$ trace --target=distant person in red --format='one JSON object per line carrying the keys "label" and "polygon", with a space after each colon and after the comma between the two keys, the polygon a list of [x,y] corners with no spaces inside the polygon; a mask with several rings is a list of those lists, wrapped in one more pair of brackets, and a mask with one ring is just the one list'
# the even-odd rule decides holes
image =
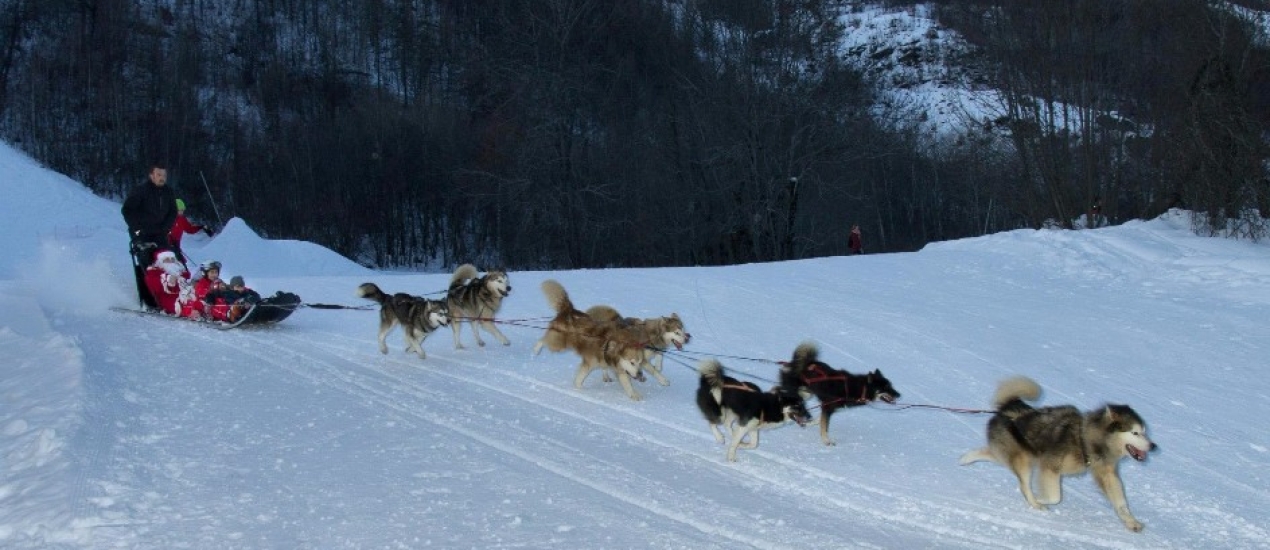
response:
{"label": "distant person in red", "polygon": [[863,254],[863,249],[860,229],[858,225],[853,225],[851,228],[848,241],[849,255],[858,255]]}
{"label": "distant person in red", "polygon": [[189,279],[189,272],[178,260],[174,251],[162,250],[155,257],[155,262],[145,271],[145,284],[161,310],[167,314],[198,319],[202,318],[203,306],[195,297],[195,290]]}
{"label": "distant person in red", "polygon": [[185,215],[185,204],[183,199],[175,199],[176,211],[175,220],[168,234],[168,243],[182,261],[188,262],[189,258],[183,252],[181,248],[181,242],[184,235],[196,233],[201,231],[207,234],[210,238],[215,233],[209,228],[205,226],[192,223]]}

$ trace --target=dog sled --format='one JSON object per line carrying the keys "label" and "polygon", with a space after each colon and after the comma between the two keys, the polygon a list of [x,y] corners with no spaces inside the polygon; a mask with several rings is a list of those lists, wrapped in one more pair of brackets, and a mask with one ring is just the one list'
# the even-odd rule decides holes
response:
{"label": "dog sled", "polygon": [[299,296],[291,292],[278,291],[272,296],[261,300],[253,304],[241,304],[242,308],[237,314],[231,316],[232,321],[214,321],[175,316],[160,311],[114,307],[110,309],[117,311],[136,314],[191,322],[223,330],[228,330],[244,327],[272,325],[283,321],[301,306],[301,300]]}

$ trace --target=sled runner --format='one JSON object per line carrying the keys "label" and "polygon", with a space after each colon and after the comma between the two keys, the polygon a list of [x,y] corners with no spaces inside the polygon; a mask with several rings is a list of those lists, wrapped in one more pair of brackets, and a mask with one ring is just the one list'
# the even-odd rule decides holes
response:
{"label": "sled runner", "polygon": [[245,326],[253,326],[274,324],[280,322],[290,316],[301,304],[300,297],[294,293],[279,291],[275,295],[250,305],[245,311],[232,322],[197,320],[170,315],[164,312],[126,308],[112,307],[111,309],[117,311],[177,320],[187,321],[223,330],[227,330]]}

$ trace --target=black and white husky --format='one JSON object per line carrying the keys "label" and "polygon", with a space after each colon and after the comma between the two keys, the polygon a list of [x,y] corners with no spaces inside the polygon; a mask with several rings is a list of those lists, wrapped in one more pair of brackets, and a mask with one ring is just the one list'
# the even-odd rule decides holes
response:
{"label": "black and white husky", "polygon": [[781,367],[780,374],[781,386],[795,387],[814,395],[820,403],[820,434],[823,444],[832,446],[836,444],[828,433],[831,416],[839,409],[861,406],[878,400],[893,404],[901,395],[879,369],[863,374],[855,374],[834,368],[818,360],[818,348],[813,342],[804,342],[797,347],[790,361]]}
{"label": "black and white husky", "polygon": [[404,293],[386,294],[375,283],[364,283],[357,288],[357,296],[375,301],[380,304],[380,319],[378,337],[379,351],[384,354],[388,353],[386,337],[397,324],[402,325],[408,352],[413,351],[426,360],[426,354],[421,346],[424,340],[437,329],[450,323],[450,310],[445,300],[433,300]]}
{"label": "black and white husky", "polygon": [[[759,431],[781,425],[788,421],[793,421],[803,427],[810,419],[804,400],[796,389],[778,386],[767,392],[762,392],[756,385],[726,376],[722,365],[716,360],[708,359],[702,361],[699,366],[700,381],[697,396],[698,407],[709,424],[716,440],[722,444],[725,440],[719,426],[729,427],[731,439],[728,445],[727,460],[735,462],[737,449],[743,447],[749,449],[757,448],[759,444]],[[751,440],[745,443],[746,436],[751,434]]]}

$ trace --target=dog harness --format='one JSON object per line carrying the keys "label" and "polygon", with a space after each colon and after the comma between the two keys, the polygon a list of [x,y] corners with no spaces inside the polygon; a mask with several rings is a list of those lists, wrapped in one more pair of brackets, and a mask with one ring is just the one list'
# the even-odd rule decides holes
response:
{"label": "dog harness", "polygon": [[[819,362],[813,362],[808,364],[802,376],[803,381],[808,385],[819,382],[834,381],[841,381],[846,389],[849,391],[849,378],[848,373],[841,371],[836,371],[831,373],[828,366]],[[867,394],[868,389],[871,384],[872,373],[866,374],[865,383],[861,387],[860,397],[858,398],[858,402],[865,403],[869,401]]]}

